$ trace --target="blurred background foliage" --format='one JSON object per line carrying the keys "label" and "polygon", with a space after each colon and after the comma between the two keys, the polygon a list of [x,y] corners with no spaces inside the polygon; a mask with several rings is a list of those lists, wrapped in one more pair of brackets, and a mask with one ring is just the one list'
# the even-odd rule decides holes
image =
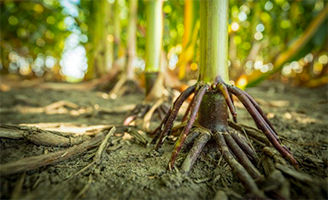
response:
{"label": "blurred background foliage", "polygon": [[[124,0],[0,0],[0,20],[1,74],[15,74],[28,78],[40,77],[50,80],[78,81],[100,77],[109,72],[115,65],[124,66],[126,58],[129,1]],[[265,79],[274,73],[273,78],[299,85],[314,87],[328,82],[328,56],[327,49],[328,45],[327,0],[230,0],[229,37],[229,63],[231,79],[240,87],[244,87],[253,81]],[[164,19],[162,56],[164,65],[174,74],[183,80],[196,79],[199,60],[199,0],[166,0],[163,5],[163,15]],[[134,62],[136,72],[141,72],[144,68],[146,19],[145,14],[146,0],[138,2],[137,29],[137,55]]]}

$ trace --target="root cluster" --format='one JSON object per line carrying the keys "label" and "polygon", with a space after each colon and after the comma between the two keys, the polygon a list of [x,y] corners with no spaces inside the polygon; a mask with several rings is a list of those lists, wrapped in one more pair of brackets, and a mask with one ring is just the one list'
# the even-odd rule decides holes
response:
{"label": "root cluster", "polygon": [[[159,150],[172,129],[173,123],[177,116],[182,104],[190,95],[195,94],[182,120],[186,124],[176,142],[168,165],[168,169],[173,169],[177,157],[183,146],[193,140],[193,145],[182,165],[183,172],[189,172],[204,147],[213,137],[220,150],[223,157],[230,166],[235,174],[237,175],[245,187],[250,192],[258,197],[265,197],[263,192],[259,189],[256,183],[263,181],[264,177],[255,166],[258,160],[255,152],[249,143],[234,130],[228,127],[227,119],[222,120],[221,126],[214,126],[206,124],[201,124],[197,119],[198,112],[204,96],[207,93],[212,93],[223,96],[226,104],[228,107],[233,119],[233,124],[236,125],[237,119],[236,110],[233,101],[232,95],[236,96],[242,103],[252,117],[255,123],[269,141],[279,153],[293,165],[297,167],[298,163],[286,147],[282,145],[276,132],[262,110],[253,98],[244,91],[234,86],[226,84],[218,77],[213,85],[199,83],[188,88],[178,97],[160,125],[154,132],[155,137],[153,141],[156,145],[155,149]],[[226,115],[222,115],[223,119],[229,117]],[[233,125],[232,128],[239,129]]]}

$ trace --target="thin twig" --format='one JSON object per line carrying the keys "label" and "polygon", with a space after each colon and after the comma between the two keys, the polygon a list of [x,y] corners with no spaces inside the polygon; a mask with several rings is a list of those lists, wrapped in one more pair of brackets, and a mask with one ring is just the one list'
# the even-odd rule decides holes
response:
{"label": "thin twig", "polygon": [[115,125],[114,127],[112,127],[105,137],[101,144],[100,145],[93,159],[94,160],[96,164],[100,164],[102,155],[106,146],[107,146],[108,139],[115,133],[116,129]]}
{"label": "thin twig", "polygon": [[93,161],[83,168],[71,176],[66,179],[67,180],[69,180],[78,175],[82,173],[92,166],[94,164],[100,164],[102,153],[103,155],[104,150],[107,145],[108,139],[114,134],[116,130],[115,126],[113,127],[112,127],[105,137],[101,144],[100,144],[98,149],[93,158]]}
{"label": "thin twig", "polygon": [[74,199],[76,200],[81,198],[84,193],[88,190],[91,184],[93,179],[92,180],[92,176],[90,173],[89,178],[89,179],[87,183],[82,189],[76,196]]}
{"label": "thin twig", "polygon": [[103,132],[98,134],[93,138],[82,143],[78,145],[76,145],[67,149],[47,154],[38,155],[38,156],[27,157],[19,160],[4,164],[0,165],[0,176],[10,175],[13,174],[21,172],[33,170],[41,167],[57,163],[66,160],[75,156],[79,155],[84,152],[99,145],[99,143],[103,140],[104,136]]}
{"label": "thin twig", "polygon": [[137,128],[131,127],[127,129],[127,132],[131,135],[138,141],[142,144],[147,145],[148,145],[149,141],[144,135],[139,133],[139,131],[142,131],[140,130],[135,129]]}
{"label": "thin twig", "polygon": [[13,125],[6,125],[2,124],[4,125],[0,125],[0,138],[17,139],[26,139],[31,142],[38,145],[51,146],[61,146],[63,147],[70,146],[81,143],[87,139],[89,139],[89,137],[83,136],[71,137],[67,137],[63,136],[63,134],[59,133],[61,132],[44,130],[34,127],[17,126]]}
{"label": "thin twig", "polygon": [[25,171],[21,176],[17,182],[17,184],[16,184],[11,196],[11,199],[15,200],[16,199],[20,199],[22,189],[26,174]]}

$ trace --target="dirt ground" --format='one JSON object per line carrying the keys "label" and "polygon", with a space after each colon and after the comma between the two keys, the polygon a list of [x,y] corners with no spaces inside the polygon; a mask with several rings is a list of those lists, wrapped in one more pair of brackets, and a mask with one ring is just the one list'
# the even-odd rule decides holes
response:
{"label": "dirt ground", "polygon": [[[242,199],[247,197],[244,189],[238,178],[232,172],[215,147],[208,148],[197,161],[189,175],[181,174],[178,169],[171,171],[166,170],[174,142],[172,138],[164,144],[163,153],[155,156],[152,152],[153,146],[143,144],[131,135],[117,131],[114,136],[109,139],[109,144],[102,158],[101,164],[91,168],[77,175],[73,175],[89,164],[97,148],[92,149],[81,155],[65,161],[23,173],[0,177],[0,199],[151,199],[215,199],[223,192],[231,199]],[[247,90],[260,104],[282,139],[283,143],[290,148],[300,164],[300,172],[306,174],[304,179],[283,170],[284,177],[289,181],[291,199],[327,199],[328,183],[327,173],[328,147],[328,86],[313,89],[295,88],[275,82],[266,82],[258,87]],[[97,91],[57,90],[29,87],[27,88],[13,88],[0,94],[0,118],[1,124],[8,124],[36,126],[42,129],[81,133],[96,131],[98,127],[109,125],[121,126],[126,114],[137,103],[143,100],[143,94],[131,94],[115,99],[109,99],[105,92]],[[25,157],[44,154],[64,149],[64,147],[48,147],[34,144],[26,140],[13,140],[1,138],[0,143],[0,164],[11,162]],[[237,101],[237,106],[239,122],[250,125],[255,127],[251,117]],[[183,152],[178,158],[178,167],[181,163],[187,152]],[[65,103],[57,107],[52,104],[64,100]],[[154,120],[152,127],[160,122]],[[264,154],[259,150],[259,154]]]}

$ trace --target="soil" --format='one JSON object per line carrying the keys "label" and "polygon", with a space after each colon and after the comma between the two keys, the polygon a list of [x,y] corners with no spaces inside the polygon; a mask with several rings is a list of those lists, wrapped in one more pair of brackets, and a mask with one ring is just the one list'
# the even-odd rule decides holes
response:
{"label": "soil", "polygon": [[[214,146],[210,146],[197,161],[189,175],[179,173],[179,167],[182,162],[186,152],[180,154],[177,161],[177,168],[171,172],[166,170],[168,162],[174,143],[174,138],[170,138],[164,145],[162,153],[156,154],[152,151],[153,145],[144,145],[127,133],[116,132],[114,136],[110,138],[109,144],[102,158],[101,164],[85,171],[78,175],[73,175],[90,163],[97,149],[92,149],[81,155],[62,162],[23,173],[1,177],[1,184],[0,199],[18,198],[23,199],[212,199],[216,196],[218,191],[223,191],[231,199],[241,199],[245,197],[246,193],[238,178],[233,175],[230,168]],[[117,109],[129,105],[130,107],[143,100],[143,95],[139,93],[126,95],[115,99],[108,99],[107,93],[99,91],[90,91],[43,89],[35,86],[22,88],[5,88],[9,91],[0,92],[0,124],[31,125],[44,129],[73,132],[82,134],[89,131],[98,130],[91,128],[97,125],[110,125],[121,126],[128,110],[113,112],[86,112],[92,108]],[[327,182],[328,138],[328,86],[313,89],[295,88],[276,82],[265,82],[261,86],[247,90],[259,103],[283,140],[284,144],[289,147],[300,164],[300,171],[310,175],[312,179]],[[25,140],[0,139],[0,164],[6,163],[30,156],[43,154],[60,150],[66,148],[39,146]],[[290,176],[285,175],[291,183],[291,199],[328,199],[327,193],[321,191],[317,192],[308,191],[311,187],[306,183],[298,182]],[[250,116],[237,101],[238,118],[241,123],[255,126]],[[79,107],[66,105],[52,110],[35,111],[29,108],[44,108],[50,104],[63,100],[75,104]],[[20,179],[24,180],[21,187],[17,187]],[[152,121],[154,128],[160,121]]]}

